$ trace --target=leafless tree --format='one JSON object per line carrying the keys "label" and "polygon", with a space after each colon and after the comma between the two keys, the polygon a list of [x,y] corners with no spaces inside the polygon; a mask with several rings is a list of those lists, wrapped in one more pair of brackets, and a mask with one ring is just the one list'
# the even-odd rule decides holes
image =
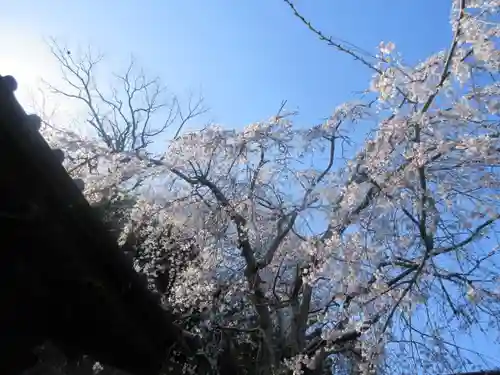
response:
{"label": "leafless tree", "polygon": [[48,82],[44,82],[51,93],[71,99],[83,104],[87,114],[86,121],[111,152],[138,152],[147,149],[158,137],[167,132],[172,132],[174,140],[178,136],[187,123],[206,112],[202,97],[195,98],[191,94],[185,107],[175,94],[170,96],[158,77],[152,78],[147,77],[143,70],[137,67],[136,59],[132,58],[123,74],[113,74],[114,82],[106,89],[98,77],[97,71],[104,58],[102,54],[93,52],[89,47],[87,52],[76,55],[66,48],[60,45],[53,39],[49,46],[53,55],[59,64],[62,72],[62,85],[54,85]]}

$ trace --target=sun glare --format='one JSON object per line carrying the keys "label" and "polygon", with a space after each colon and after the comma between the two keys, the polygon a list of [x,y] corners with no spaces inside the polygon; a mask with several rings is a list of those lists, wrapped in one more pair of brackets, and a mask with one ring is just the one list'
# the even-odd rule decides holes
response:
{"label": "sun glare", "polygon": [[0,75],[11,75],[16,79],[18,86],[16,93],[17,98],[27,112],[35,113],[51,123],[58,126],[69,123],[77,114],[77,108],[75,103],[64,101],[64,103],[58,98],[50,94],[42,80],[59,86],[61,79],[61,71],[55,59],[51,54],[49,45],[45,42],[41,36],[6,33],[0,33]]}
{"label": "sun glare", "polygon": [[41,83],[41,79],[52,80],[57,76],[57,67],[50,53],[48,46],[44,43],[42,38],[28,35],[8,33],[0,33],[0,45],[2,45],[0,52],[0,75],[10,75],[14,76],[18,83],[18,88],[16,95],[19,101],[24,105],[29,105],[33,102],[35,93],[42,87]]}

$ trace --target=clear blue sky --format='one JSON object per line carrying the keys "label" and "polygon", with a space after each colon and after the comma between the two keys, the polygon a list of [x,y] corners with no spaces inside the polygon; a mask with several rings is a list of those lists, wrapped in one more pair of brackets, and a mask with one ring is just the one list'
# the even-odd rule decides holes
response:
{"label": "clear blue sky", "polygon": [[[0,45],[11,45],[16,38],[24,45],[22,53],[30,63],[36,63],[36,57],[30,55],[29,48],[43,37],[53,36],[70,44],[92,44],[113,58],[128,58],[131,52],[148,71],[159,74],[174,92],[200,89],[206,98],[214,120],[232,126],[239,126],[249,122],[266,118],[274,113],[283,99],[287,99],[290,107],[298,107],[301,113],[300,120],[316,122],[329,115],[334,106],[352,97],[352,91],[366,88],[370,73],[349,58],[339,54],[318,40],[296,20],[282,0],[153,0],[149,1],[115,0],[102,1],[92,0],[79,1],[47,0],[0,0]],[[412,62],[448,46],[450,35],[448,23],[449,0],[421,0],[417,1],[397,0],[376,1],[358,0],[339,1],[329,0],[299,0],[295,3],[305,14],[327,33],[346,39],[372,52],[381,40],[393,40]],[[4,55],[14,51],[0,51],[0,70]]]}
{"label": "clear blue sky", "polygon": [[[282,0],[143,0],[80,0],[0,0],[0,74],[15,73],[24,91],[35,75],[42,75],[53,68],[44,56],[43,38],[54,37],[71,45],[92,45],[106,53],[119,68],[125,67],[131,52],[147,71],[160,76],[173,92],[182,93],[188,90],[201,91],[211,109],[210,118],[229,127],[238,127],[253,121],[264,119],[275,113],[283,99],[288,100],[288,108],[299,108],[301,115],[298,120],[301,124],[316,123],[331,113],[335,106],[354,97],[353,92],[367,88],[371,73],[348,57],[340,54],[318,40],[295,18]],[[359,0],[297,0],[296,5],[303,14],[326,33],[343,38],[373,53],[380,40],[393,41],[409,62],[415,62],[448,46],[451,36],[448,20],[451,0],[389,0],[381,1]]]}

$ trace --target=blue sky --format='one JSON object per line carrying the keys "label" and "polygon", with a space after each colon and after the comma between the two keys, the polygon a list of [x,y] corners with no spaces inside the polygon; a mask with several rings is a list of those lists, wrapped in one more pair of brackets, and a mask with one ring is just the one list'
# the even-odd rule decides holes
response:
{"label": "blue sky", "polygon": [[[159,75],[173,92],[181,94],[190,90],[202,93],[210,110],[210,119],[230,127],[238,127],[253,121],[265,119],[276,112],[282,100],[288,100],[288,109],[299,109],[298,122],[303,125],[318,123],[339,104],[355,97],[354,92],[367,88],[371,73],[347,56],[343,56],[316,38],[295,18],[283,0],[162,0],[139,1],[135,0],[81,1],[45,0],[0,0],[0,74],[14,74],[20,83],[20,96],[25,98],[37,77],[57,74],[43,43],[44,38],[53,37],[70,45],[91,45],[105,53],[109,61],[119,69],[126,66],[131,52],[151,75]],[[357,0],[296,0],[296,5],[303,14],[328,35],[338,36],[373,53],[380,41],[393,41],[408,61],[415,62],[448,46],[451,36],[448,20],[451,0],[389,0],[379,1]]]}
{"label": "blue sky", "polygon": [[[159,74],[172,91],[182,93],[188,90],[201,91],[211,109],[211,119],[229,126],[240,126],[249,122],[267,118],[275,112],[283,99],[288,100],[288,107],[300,109],[302,123],[316,122],[329,115],[336,105],[352,97],[353,91],[366,88],[371,73],[347,57],[339,54],[318,40],[296,20],[282,0],[213,0],[209,1],[195,0],[108,1],[0,0],[2,12],[0,16],[0,45],[17,46],[0,52],[0,70],[5,56],[11,61],[20,56],[36,70],[43,71],[45,66],[36,65],[41,60],[29,50],[41,51],[41,38],[52,36],[70,44],[93,45],[115,60],[117,66],[124,67],[131,52],[136,56],[140,64],[153,74]],[[441,0],[408,1],[404,0],[369,1],[363,0],[335,1],[318,0],[314,1],[299,0],[295,3],[304,14],[327,33],[348,40],[372,52],[381,40],[392,40],[410,61],[417,61],[431,53],[448,46],[450,35],[448,23],[449,1]]]}

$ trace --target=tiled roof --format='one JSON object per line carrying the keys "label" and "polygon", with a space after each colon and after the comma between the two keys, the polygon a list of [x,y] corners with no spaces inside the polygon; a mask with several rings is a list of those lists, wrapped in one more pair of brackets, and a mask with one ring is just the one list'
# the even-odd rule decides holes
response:
{"label": "tiled roof", "polygon": [[16,81],[10,76],[0,76],[0,255],[0,300],[2,304],[0,311],[0,373],[5,374],[13,370],[17,362],[26,363],[32,346],[50,339],[69,352],[89,354],[96,359],[133,373],[154,374],[159,370],[167,349],[175,340],[178,331],[169,321],[169,316],[159,305],[142,280],[135,272],[113,238],[85,199],[78,186],[70,177],[61,164],[61,153],[50,148],[38,131],[40,122],[39,118],[27,115],[14,96]]}

